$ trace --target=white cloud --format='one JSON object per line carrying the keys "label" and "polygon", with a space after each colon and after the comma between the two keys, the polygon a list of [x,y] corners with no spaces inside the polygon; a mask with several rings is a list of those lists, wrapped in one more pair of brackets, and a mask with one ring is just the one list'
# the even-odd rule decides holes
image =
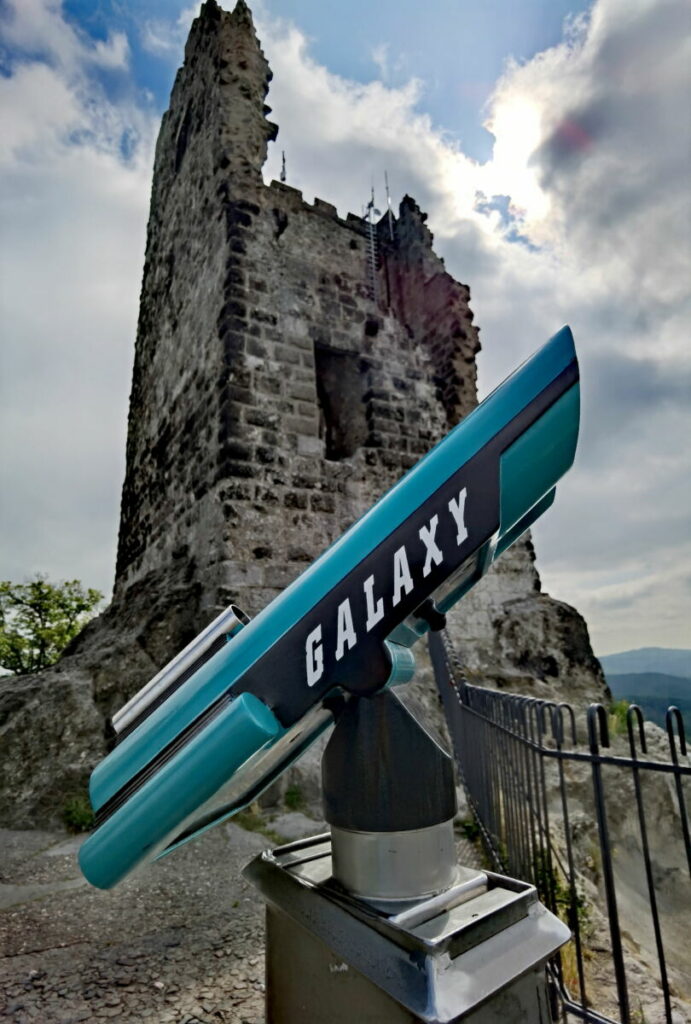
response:
{"label": "white cloud", "polygon": [[92,66],[123,67],[127,45],[117,34],[100,47],[84,43],[61,19],[58,5],[31,3],[16,12],[9,26],[10,40],[31,56],[16,60],[11,75],[0,79],[0,104],[7,113],[0,148],[0,183],[3,247],[0,292],[3,345],[1,355],[3,429],[1,439],[4,499],[0,505],[3,537],[12,539],[3,552],[2,576],[18,578],[38,570],[60,578],[77,576],[107,592],[112,580],[119,494],[124,468],[125,424],[155,125],[149,114],[127,101],[111,103],[88,72]]}
{"label": "white cloud", "polygon": [[11,77],[0,78],[0,105],[3,110],[3,130],[0,134],[0,158],[4,162],[9,161],[18,152],[37,146],[44,148],[52,144],[53,140],[77,124],[79,119],[79,105],[70,87],[55,70],[44,64],[35,63],[19,66]]}
{"label": "white cloud", "polygon": [[123,70],[127,68],[129,60],[129,45],[126,35],[121,32],[111,34],[106,41],[97,41],[93,49],[93,62],[110,70],[117,69]]}
{"label": "white cloud", "polygon": [[175,22],[168,21],[161,19],[148,19],[141,24],[140,41],[145,50],[159,56],[170,56],[178,61],[192,22],[199,12],[200,4],[199,0],[190,6],[182,10]]}
{"label": "white cloud", "polygon": [[390,45],[387,43],[381,43],[374,46],[371,51],[372,60],[376,67],[382,80],[385,81],[390,77]]}
{"label": "white cloud", "polygon": [[683,0],[639,0],[627,4],[617,0],[602,0],[594,6],[590,21],[583,20],[568,41],[523,66],[511,66],[495,91],[493,120],[514,103],[532,103],[542,128],[528,165],[551,202],[548,219],[525,203],[524,226],[533,238],[549,240],[557,249],[577,254],[580,264],[602,266],[604,261],[618,271],[619,287],[643,289],[657,301],[673,305],[688,294],[683,279],[689,255],[687,190],[683,188],[691,145],[691,125],[687,115],[691,81],[691,17]]}
{"label": "white cloud", "polygon": [[61,0],[7,0],[2,17],[2,34],[8,44],[31,57],[46,60],[70,76],[82,65],[88,63],[108,69],[127,69],[130,48],[126,36],[122,33],[113,33],[104,41],[93,41],[64,18]]}
{"label": "white cloud", "polygon": [[622,563],[613,579],[612,568],[571,568],[567,570],[552,570],[552,580],[556,594],[568,588],[573,602],[589,623],[597,623],[598,653],[602,654],[645,646],[652,634],[656,646],[688,646],[689,602],[691,598],[691,544],[686,544],[670,552],[668,557],[660,558],[657,553],[637,549],[628,562]]}
{"label": "white cloud", "polygon": [[407,60],[403,54],[392,56],[390,43],[386,42],[382,42],[373,46],[370,51],[371,59],[377,70],[381,81],[385,83],[390,83],[395,79],[399,79],[404,76]]}
{"label": "white cloud", "polygon": [[[557,508],[535,529],[544,582],[556,593],[574,602],[587,615],[598,650],[638,646],[649,636],[654,643],[688,644],[690,547],[691,453],[685,439],[691,436],[691,351],[687,344],[691,294],[691,213],[688,191],[688,155],[691,151],[691,131],[686,108],[691,91],[688,12],[683,3],[607,0],[595,4],[590,22],[582,20],[567,42],[521,67],[511,66],[494,94],[495,111],[522,99],[534,104],[541,122],[541,137],[526,165],[549,200],[549,216],[527,202],[519,215],[519,229],[544,250],[520,258],[520,277],[516,273],[516,253],[504,249],[492,278],[474,280],[475,305],[493,378],[502,338],[521,337],[555,315],[571,322],[580,348],[583,380],[583,420],[577,468],[560,486]],[[622,590],[621,573],[632,577]]]}
{"label": "white cloud", "polygon": [[409,191],[426,207],[456,222],[462,215],[484,222],[474,211],[475,194],[479,186],[478,165],[433,129],[430,117],[419,109],[423,95],[423,84],[416,78],[397,88],[388,87],[378,80],[362,85],[332,73],[311,58],[306,37],[296,28],[279,21],[261,20],[258,31],[275,76],[269,99],[280,130],[278,143],[271,147],[264,177],[279,177],[281,151],[285,150],[289,184],[303,190],[308,199],[316,195],[336,203],[340,211],[360,213],[369,196],[372,181],[383,200],[383,172],[388,168],[393,192]]}

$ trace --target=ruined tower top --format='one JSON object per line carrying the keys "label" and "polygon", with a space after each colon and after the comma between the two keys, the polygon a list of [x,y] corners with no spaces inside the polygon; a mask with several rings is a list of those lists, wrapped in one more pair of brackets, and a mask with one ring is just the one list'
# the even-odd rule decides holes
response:
{"label": "ruined tower top", "polygon": [[167,120],[171,120],[175,141],[173,159],[178,172],[189,151],[199,157],[202,151],[209,162],[205,168],[207,174],[227,169],[238,179],[246,175],[258,180],[267,154],[267,143],[276,137],[278,128],[265,117],[271,110],[264,102],[272,75],[256,34],[251,13],[244,0],[239,0],[232,12],[224,12],[214,0],[206,0],[192,26],[185,50],[185,61],[176,77],[169,110],[164,116],[164,129],[168,129]]}

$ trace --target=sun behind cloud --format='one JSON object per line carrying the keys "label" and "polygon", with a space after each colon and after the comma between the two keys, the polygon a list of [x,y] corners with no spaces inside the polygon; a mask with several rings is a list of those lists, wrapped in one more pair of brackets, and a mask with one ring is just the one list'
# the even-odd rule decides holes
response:
{"label": "sun behind cloud", "polygon": [[551,205],[549,195],[541,188],[537,169],[531,160],[543,139],[542,114],[539,104],[528,95],[509,95],[499,96],[485,125],[495,138],[491,161],[483,168],[483,178],[486,194],[508,195],[514,208],[528,224],[534,224],[549,216]]}

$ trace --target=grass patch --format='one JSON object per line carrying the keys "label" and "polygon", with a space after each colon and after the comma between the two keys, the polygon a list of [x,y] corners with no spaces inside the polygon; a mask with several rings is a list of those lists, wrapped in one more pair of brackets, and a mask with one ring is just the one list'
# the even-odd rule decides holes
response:
{"label": "grass patch", "polygon": [[577,889],[575,883],[572,887],[554,867],[550,866],[549,860],[545,853],[537,851],[534,862],[534,879],[536,887],[541,898],[569,927],[573,931],[578,927],[582,940],[587,933],[590,923],[589,909],[585,895]]}
{"label": "grass patch", "polygon": [[301,790],[298,785],[291,785],[286,790],[284,797],[284,804],[287,809],[291,811],[301,811],[305,804],[305,801]]}
{"label": "grass patch", "polygon": [[479,825],[473,817],[468,817],[460,821],[458,825],[458,829],[465,838],[471,842],[476,842],[480,837],[481,833]]}
{"label": "grass patch", "polygon": [[254,832],[262,835],[274,844],[279,845],[284,842],[283,838],[276,832],[269,827],[266,823],[260,812],[254,809],[255,805],[236,814],[232,819],[232,821],[247,831]]}
{"label": "grass patch", "polygon": [[608,725],[610,734],[615,736],[627,734],[627,713],[630,705],[628,701],[624,699],[614,701],[610,706],[608,717]]}
{"label": "grass patch", "polygon": [[90,802],[86,796],[80,794],[76,794],[67,798],[63,807],[62,817],[66,826],[71,832],[78,833],[89,831],[95,826],[95,817]]}

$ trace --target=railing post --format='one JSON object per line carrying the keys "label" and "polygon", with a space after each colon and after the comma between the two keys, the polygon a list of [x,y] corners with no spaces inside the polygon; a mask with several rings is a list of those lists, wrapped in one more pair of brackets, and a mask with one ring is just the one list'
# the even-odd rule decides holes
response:
{"label": "railing post", "polygon": [[627,710],[627,728],[632,765],[634,788],[638,814],[646,878],[653,922],[653,926],[662,984],[666,1022],[672,1024],[672,1012],[665,957],[652,869],[640,780],[640,775],[633,723],[635,717],[642,752],[646,754],[646,743],[642,712],[637,705],[631,704]]}
{"label": "railing post", "polygon": [[676,722],[679,744],[683,756],[687,756],[687,751],[683,719],[680,710],[675,706],[670,706],[666,713],[666,727],[672,760],[674,767],[675,786],[676,790],[689,874],[691,877],[691,847],[688,818],[679,767],[679,761],[673,723]]}
{"label": "railing post", "polygon": [[630,1024],[630,1014],[625,967],[619,922],[613,866],[612,861],[600,756],[599,751],[600,745],[609,747],[609,736],[605,709],[599,704],[593,704],[589,707],[587,717],[589,745],[591,756],[592,773],[595,808],[601,854],[602,867],[617,992],[622,1020],[621,1024]]}
{"label": "railing post", "polygon": [[[569,877],[569,905],[570,913],[568,922],[573,932],[573,940],[575,944],[579,989],[581,1003],[584,1007],[587,1001],[580,929],[580,922],[578,918],[578,895],[575,883],[575,868],[571,835],[571,827],[564,773],[564,759],[558,757],[559,786],[563,817]],[[552,720],[557,753],[561,753],[564,735],[562,714],[566,709],[570,714],[572,743],[576,747],[576,734],[575,719],[572,709],[563,702],[553,709]]]}

